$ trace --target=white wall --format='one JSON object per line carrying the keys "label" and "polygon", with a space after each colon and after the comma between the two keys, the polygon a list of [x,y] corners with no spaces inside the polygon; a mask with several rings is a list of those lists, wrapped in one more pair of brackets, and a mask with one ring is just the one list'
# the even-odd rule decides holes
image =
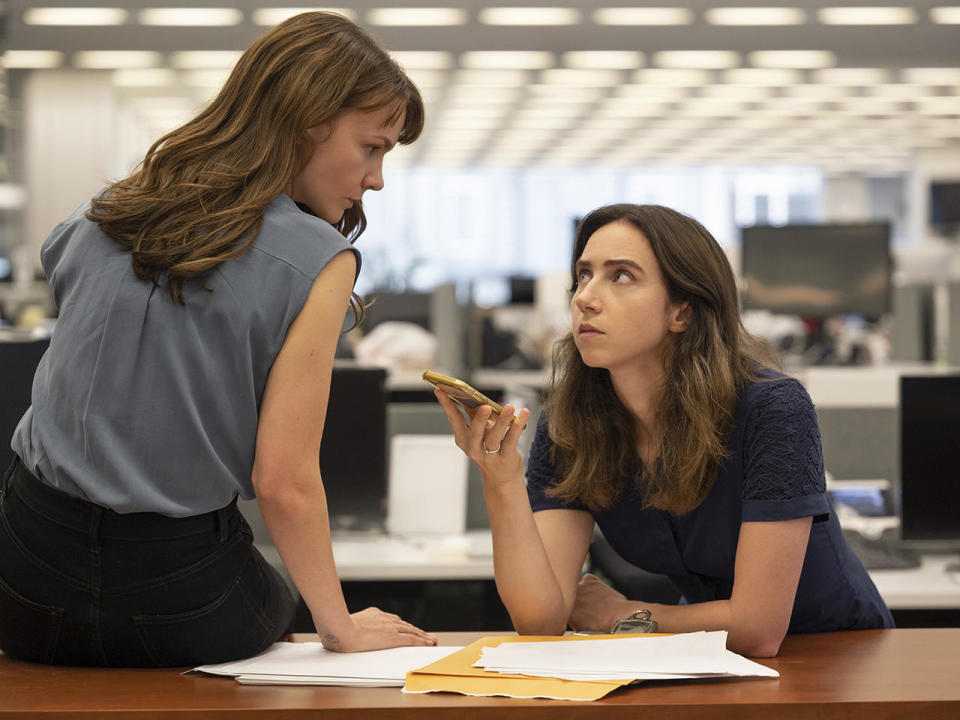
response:
{"label": "white wall", "polygon": [[29,273],[40,268],[39,248],[54,226],[82,203],[91,197],[110,179],[115,160],[115,137],[116,99],[108,72],[80,71],[45,71],[30,73],[24,83],[22,99],[24,151],[24,181],[26,190],[25,243],[19,264],[29,263],[26,269]]}

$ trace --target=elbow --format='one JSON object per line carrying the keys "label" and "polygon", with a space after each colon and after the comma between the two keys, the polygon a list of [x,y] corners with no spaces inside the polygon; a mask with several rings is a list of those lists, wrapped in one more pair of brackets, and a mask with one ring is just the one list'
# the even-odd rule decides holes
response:
{"label": "elbow", "polygon": [[259,504],[283,507],[288,506],[294,507],[307,501],[320,486],[318,469],[309,468],[314,472],[308,472],[306,468],[293,467],[287,463],[274,464],[256,461],[252,476],[252,485]]}
{"label": "elbow", "polygon": [[778,655],[785,633],[744,632],[736,633],[728,632],[727,645],[729,650],[748,657],[759,658],[772,658]]}
{"label": "elbow", "polygon": [[566,625],[563,623],[544,621],[522,621],[513,619],[514,628],[518,635],[533,636],[556,636],[563,635],[566,630]]}

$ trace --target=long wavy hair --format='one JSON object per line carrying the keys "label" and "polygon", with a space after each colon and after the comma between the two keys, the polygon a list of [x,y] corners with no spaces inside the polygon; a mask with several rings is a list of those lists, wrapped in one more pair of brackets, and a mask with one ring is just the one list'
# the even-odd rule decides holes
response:
{"label": "long wavy hair", "polygon": [[[204,277],[218,264],[242,254],[251,246],[262,224],[266,206],[283,191],[309,160],[312,148],[304,131],[331,122],[342,109],[393,110],[388,123],[405,116],[398,142],[406,145],[417,139],[423,129],[424,109],[420,92],[396,62],[364,30],[339,14],[309,11],[290,18],[267,31],[241,56],[217,97],[193,119],[155,141],[134,174],[116,182],[92,200],[87,217],[131,253],[133,270],[140,279],[165,284],[172,297],[183,305],[183,282],[193,279],[204,288]],[[356,202],[334,227],[352,242],[364,231],[367,222],[361,204]],[[362,318],[362,301],[354,294],[350,302],[358,323]]]}
{"label": "long wavy hair", "polygon": [[776,361],[763,342],[748,333],[741,323],[735,278],[725,254],[711,234],[698,222],[669,208],[653,205],[617,204],[593,210],[578,226],[571,268],[572,293],[577,284],[575,266],[593,232],[612,222],[625,221],[644,233],[660,266],[671,304],[689,304],[687,329],[677,334],[665,360],[664,379],[656,407],[652,440],[658,451],[656,460],[638,474],[638,423],[616,395],[608,370],[585,365],[571,335],[559,340],[554,349],[552,384],[545,403],[559,482],[549,492],[569,502],[580,501],[593,511],[608,508],[631,486],[640,492],[644,505],[677,514],[690,512],[706,498],[725,455],[725,444],[732,429],[736,404],[743,388],[763,365],[776,367]]}

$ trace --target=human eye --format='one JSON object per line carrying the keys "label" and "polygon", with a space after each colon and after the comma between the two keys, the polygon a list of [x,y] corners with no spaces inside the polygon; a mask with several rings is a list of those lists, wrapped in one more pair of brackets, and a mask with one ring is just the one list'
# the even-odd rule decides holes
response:
{"label": "human eye", "polygon": [[612,279],[615,283],[623,283],[632,281],[633,277],[631,273],[624,269],[618,269],[613,272]]}
{"label": "human eye", "polygon": [[577,285],[580,286],[584,284],[590,278],[590,274],[588,270],[584,268],[579,268],[576,273],[576,277]]}

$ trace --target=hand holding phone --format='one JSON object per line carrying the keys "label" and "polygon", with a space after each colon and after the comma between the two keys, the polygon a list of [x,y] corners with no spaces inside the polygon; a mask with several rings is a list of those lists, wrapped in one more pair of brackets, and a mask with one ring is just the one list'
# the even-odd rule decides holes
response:
{"label": "hand holding phone", "polygon": [[[453,400],[464,407],[473,410],[483,405],[491,407],[493,414],[499,415],[503,410],[502,406],[481,393],[464,381],[431,371],[425,371],[422,376],[423,380],[446,393]],[[511,424],[516,419],[512,418]]]}

